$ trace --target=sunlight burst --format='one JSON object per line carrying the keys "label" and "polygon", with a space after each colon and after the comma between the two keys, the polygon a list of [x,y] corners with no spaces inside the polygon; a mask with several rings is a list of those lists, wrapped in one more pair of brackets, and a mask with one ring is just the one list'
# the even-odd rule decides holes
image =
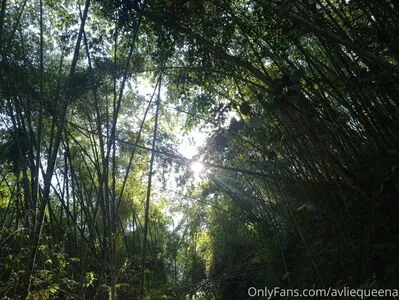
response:
{"label": "sunlight burst", "polygon": [[190,169],[196,174],[198,174],[202,172],[204,168],[204,164],[198,161],[192,161],[190,165]]}

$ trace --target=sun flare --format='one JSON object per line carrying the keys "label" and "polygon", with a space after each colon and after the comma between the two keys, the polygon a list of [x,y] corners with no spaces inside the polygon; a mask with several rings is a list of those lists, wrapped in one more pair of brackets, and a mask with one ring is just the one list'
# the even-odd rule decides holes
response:
{"label": "sun flare", "polygon": [[192,171],[196,174],[198,174],[202,172],[204,168],[204,164],[198,161],[193,161],[192,163],[191,161],[190,167],[191,171]]}

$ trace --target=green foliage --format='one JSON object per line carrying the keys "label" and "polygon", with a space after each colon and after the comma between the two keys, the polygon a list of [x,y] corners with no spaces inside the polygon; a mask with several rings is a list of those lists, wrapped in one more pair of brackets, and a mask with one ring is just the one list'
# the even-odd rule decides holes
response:
{"label": "green foliage", "polygon": [[[324,287],[397,288],[398,203],[398,103],[399,49],[396,40],[399,31],[396,1],[317,1],[313,0],[279,1],[256,0],[178,1],[161,0],[133,1],[98,0],[82,2],[45,0],[37,2],[1,2],[0,14],[0,297],[39,299],[97,298],[130,299],[140,296],[147,299],[245,299],[248,286],[284,286],[296,288]],[[204,160],[206,172],[195,179],[176,150],[180,132],[198,128],[206,130],[209,138],[196,158]],[[148,174],[151,150],[155,155],[155,172]],[[138,86],[138,82],[153,84],[154,95]],[[158,119],[154,114],[156,98],[160,98]],[[170,212],[182,217],[175,225]],[[181,178],[178,186],[167,177]]]}

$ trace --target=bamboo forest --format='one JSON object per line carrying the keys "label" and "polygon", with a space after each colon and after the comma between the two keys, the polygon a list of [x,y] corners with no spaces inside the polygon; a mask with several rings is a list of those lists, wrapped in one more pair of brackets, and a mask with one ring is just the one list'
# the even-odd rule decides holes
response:
{"label": "bamboo forest", "polygon": [[233,299],[398,299],[399,279],[399,0],[0,0],[0,299],[166,299],[226,300]]}

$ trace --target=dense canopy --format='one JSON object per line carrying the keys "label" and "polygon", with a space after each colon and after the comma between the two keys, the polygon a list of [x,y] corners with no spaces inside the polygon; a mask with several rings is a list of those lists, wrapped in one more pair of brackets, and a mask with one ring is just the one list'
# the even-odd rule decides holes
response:
{"label": "dense canopy", "polygon": [[395,0],[90,0],[1,0],[0,9],[0,298],[14,299],[250,299],[249,288],[279,287],[288,289],[333,288],[394,289],[398,287],[399,245],[399,133],[399,2]]}

